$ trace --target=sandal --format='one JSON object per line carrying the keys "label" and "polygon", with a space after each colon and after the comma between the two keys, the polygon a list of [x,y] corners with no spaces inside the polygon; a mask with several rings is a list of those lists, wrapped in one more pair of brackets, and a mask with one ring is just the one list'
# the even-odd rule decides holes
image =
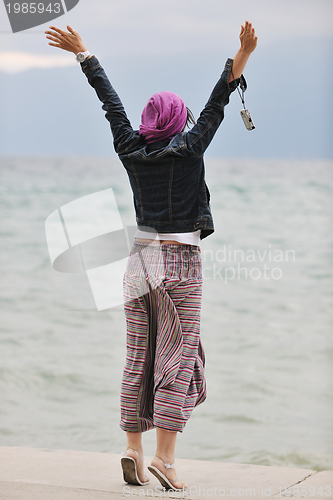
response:
{"label": "sandal", "polygon": [[[178,491],[183,491],[187,489],[187,485],[186,487],[179,488],[175,487],[172,483],[157,467],[150,465],[149,467],[148,465],[148,470],[158,479],[163,487],[169,490]],[[153,457],[159,460],[160,460],[166,469],[175,468],[175,464],[165,463],[158,456]],[[178,481],[177,477],[174,481]]]}
{"label": "sandal", "polygon": [[[128,448],[125,454],[123,451],[121,454],[121,463],[123,474],[124,481],[130,484],[138,485],[142,486],[147,485],[150,481],[143,482],[139,479],[137,471],[137,467],[143,459],[139,454],[134,448]],[[138,456],[138,464],[133,457],[127,457],[127,451],[132,450],[136,452]]]}

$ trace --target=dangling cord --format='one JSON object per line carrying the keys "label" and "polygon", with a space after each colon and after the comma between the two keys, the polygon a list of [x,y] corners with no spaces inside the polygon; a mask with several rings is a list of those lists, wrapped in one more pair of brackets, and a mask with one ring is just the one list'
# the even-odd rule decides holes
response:
{"label": "dangling cord", "polygon": [[[244,94],[244,88],[245,87],[241,86],[242,92],[242,96],[239,90],[238,85],[237,86],[237,90],[243,105],[244,109],[246,109],[245,105]],[[235,78],[233,74],[233,72],[231,69],[231,74],[232,74],[234,81],[235,79]]]}

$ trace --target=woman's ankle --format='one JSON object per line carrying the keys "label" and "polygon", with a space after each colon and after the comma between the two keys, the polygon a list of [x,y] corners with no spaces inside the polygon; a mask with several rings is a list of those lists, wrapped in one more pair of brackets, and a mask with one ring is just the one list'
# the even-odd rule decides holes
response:
{"label": "woman's ankle", "polygon": [[137,451],[142,454],[143,449],[142,440],[142,433],[126,432],[127,438],[127,450],[132,449],[136,450]]}
{"label": "woman's ankle", "polygon": [[158,457],[166,463],[170,463],[170,464],[174,463],[175,455],[175,448],[176,444],[177,432],[175,431],[169,431],[165,429],[161,428],[157,428],[156,431],[157,438],[156,455]]}
{"label": "woman's ankle", "polygon": [[143,452],[143,447],[142,443],[140,443],[128,441],[126,450],[129,451],[129,450],[133,450],[137,451],[141,456]]}
{"label": "woman's ankle", "polygon": [[174,455],[163,452],[162,451],[160,452],[157,451],[154,458],[157,459],[160,464],[163,462],[163,464],[173,464],[175,460]]}

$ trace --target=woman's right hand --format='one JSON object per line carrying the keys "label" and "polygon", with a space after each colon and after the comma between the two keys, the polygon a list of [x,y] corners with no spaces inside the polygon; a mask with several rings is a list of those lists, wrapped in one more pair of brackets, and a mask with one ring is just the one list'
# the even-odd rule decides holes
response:
{"label": "woman's right hand", "polygon": [[68,24],[67,26],[68,32],[62,30],[53,26],[49,28],[55,31],[45,31],[47,38],[51,40],[56,43],[49,42],[49,45],[60,48],[67,51],[72,52],[76,54],[87,51],[87,49],[84,44],[79,33],[75,31]]}

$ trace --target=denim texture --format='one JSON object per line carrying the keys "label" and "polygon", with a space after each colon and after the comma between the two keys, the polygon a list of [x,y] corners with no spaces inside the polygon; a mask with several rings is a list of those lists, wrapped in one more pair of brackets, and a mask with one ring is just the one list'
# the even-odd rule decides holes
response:
{"label": "denim texture", "polygon": [[137,224],[140,229],[168,233],[192,232],[201,229],[201,240],[215,231],[210,206],[210,194],[205,181],[205,169],[203,155],[213,138],[224,117],[224,108],[229,102],[229,97],[239,83],[239,78],[229,84],[228,80],[232,67],[233,59],[227,59],[224,69],[196,123],[191,130],[177,134],[168,142],[160,141],[148,145],[138,131],[133,129],[118,95],[112,86],[104,70],[95,55],[80,64],[89,82],[95,90],[105,112],[105,117],[109,121],[116,151],[127,172],[133,193]]}

